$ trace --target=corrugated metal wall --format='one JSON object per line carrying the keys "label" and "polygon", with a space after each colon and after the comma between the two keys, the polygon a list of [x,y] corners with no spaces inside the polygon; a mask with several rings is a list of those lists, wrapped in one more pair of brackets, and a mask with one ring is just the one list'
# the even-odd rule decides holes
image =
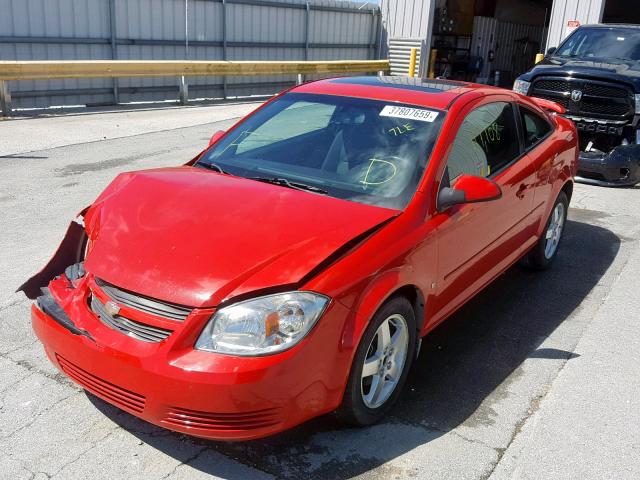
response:
{"label": "corrugated metal wall", "polygon": [[[476,16],[474,22],[471,49],[471,55],[480,57],[484,59],[484,65],[478,81],[490,81],[491,72],[497,70],[501,72],[501,85],[508,86],[516,76],[526,71],[532,65],[536,55],[540,50],[542,41],[544,37],[542,26],[511,23],[499,21],[494,18]],[[488,63],[489,51],[493,51],[495,55],[494,62]]]}
{"label": "corrugated metal wall", "polygon": [[[431,37],[433,29],[433,21],[436,5],[436,0],[382,0],[381,7],[383,18],[383,45],[388,49],[391,39],[407,41],[419,41],[422,52],[428,52],[431,44]],[[420,59],[418,71],[419,76],[426,76],[428,68],[429,54],[423,54]],[[383,56],[387,56],[388,50],[383,50]]]}
{"label": "corrugated metal wall", "polygon": [[[110,59],[279,60],[379,59],[380,9],[374,4],[333,0],[162,0],[0,0],[0,60]],[[177,99],[179,78],[126,78],[115,81],[108,79],[9,82],[15,108],[95,103],[112,103],[117,95],[120,102]],[[190,98],[214,98],[275,93],[295,81],[293,77],[264,76],[260,77],[188,78]],[[185,44],[185,1],[187,6],[188,49]]]}
{"label": "corrugated metal wall", "polygon": [[[551,14],[551,18],[547,43],[547,48],[553,47],[557,47],[566,36],[567,32],[567,25],[568,21],[575,20],[579,21],[582,25],[599,23],[602,21],[606,0],[554,0]],[[638,8],[637,0],[629,0],[629,9]]]}

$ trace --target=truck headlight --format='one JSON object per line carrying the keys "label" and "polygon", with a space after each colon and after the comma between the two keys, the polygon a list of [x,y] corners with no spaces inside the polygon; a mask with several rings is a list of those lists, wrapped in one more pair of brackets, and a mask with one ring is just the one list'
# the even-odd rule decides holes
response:
{"label": "truck headlight", "polygon": [[207,324],[196,343],[196,349],[231,355],[254,356],[276,353],[290,348],[301,340],[312,328],[320,317],[329,302],[329,298],[316,293],[295,291],[286,293],[264,296],[230,305],[217,311]]}
{"label": "truck headlight", "polygon": [[523,95],[527,95],[529,91],[532,82],[528,82],[523,80],[515,80],[514,84],[513,89],[515,92]]}
{"label": "truck headlight", "polygon": [[640,94],[635,94],[635,112],[636,114],[640,114]]}

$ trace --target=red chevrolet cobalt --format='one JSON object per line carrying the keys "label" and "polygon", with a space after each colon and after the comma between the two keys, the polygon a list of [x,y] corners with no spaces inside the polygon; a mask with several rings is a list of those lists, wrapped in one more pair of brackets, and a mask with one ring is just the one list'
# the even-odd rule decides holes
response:
{"label": "red chevrolet cobalt", "polygon": [[562,106],[490,87],[452,82],[383,77],[326,79],[298,86],[272,99],[226,132],[215,133],[208,148],[186,166],[123,173],[71,224],[61,246],[48,265],[20,288],[37,302],[32,307],[33,326],[52,362],[79,385],[113,405],[159,426],[205,438],[239,440],[269,436],[329,411],[358,426],[377,422],[396,403],[422,338],[520,258],[534,268],[547,269],[558,252],[572,192],[578,151],[574,125],[560,115]]}

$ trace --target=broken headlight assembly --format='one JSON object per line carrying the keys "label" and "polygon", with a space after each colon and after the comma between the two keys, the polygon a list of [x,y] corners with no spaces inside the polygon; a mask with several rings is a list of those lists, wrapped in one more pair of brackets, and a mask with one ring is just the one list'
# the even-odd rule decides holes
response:
{"label": "broken headlight assembly", "polygon": [[200,336],[196,344],[196,349],[224,354],[244,356],[256,356],[276,353],[289,349],[305,337],[319,319],[329,302],[328,297],[311,292],[296,292],[285,293],[265,296],[237,303],[221,309],[214,314]]}

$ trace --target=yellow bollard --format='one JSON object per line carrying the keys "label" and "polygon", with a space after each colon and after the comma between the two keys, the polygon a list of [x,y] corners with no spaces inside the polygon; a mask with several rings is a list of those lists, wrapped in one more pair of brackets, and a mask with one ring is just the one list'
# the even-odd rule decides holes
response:
{"label": "yellow bollard", "polygon": [[408,75],[410,77],[414,77],[415,75],[417,56],[417,47],[416,49],[415,47],[411,49],[409,66]]}
{"label": "yellow bollard", "polygon": [[546,56],[542,53],[538,53],[537,55],[536,53],[535,62],[536,64],[540,63],[544,58]]}
{"label": "yellow bollard", "polygon": [[438,52],[436,49],[432,49],[431,52],[429,65],[428,74],[428,78],[435,78],[435,66],[437,58]]}

